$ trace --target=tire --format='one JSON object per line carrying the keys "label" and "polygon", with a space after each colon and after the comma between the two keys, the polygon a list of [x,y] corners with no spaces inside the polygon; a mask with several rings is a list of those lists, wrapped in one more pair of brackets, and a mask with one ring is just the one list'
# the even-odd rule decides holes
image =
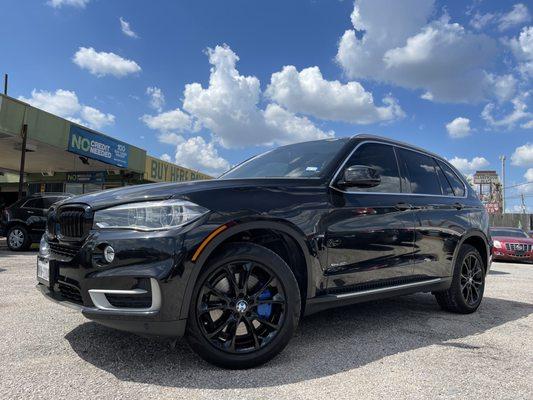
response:
{"label": "tire", "polygon": [[436,292],[434,294],[439,305],[444,310],[456,313],[467,314],[475,312],[481,303],[483,296],[485,284],[485,276],[486,268],[477,249],[470,245],[465,244],[460,248],[454,268],[451,286],[447,290]]}
{"label": "tire", "polygon": [[190,307],[186,336],[193,350],[205,360],[220,367],[231,369],[241,369],[254,367],[267,362],[283,350],[292,337],[299,321],[301,300],[297,282],[290,268],[280,256],[265,247],[250,243],[235,243],[224,246],[221,250],[209,263],[196,282]]}
{"label": "tire", "polygon": [[13,251],[24,251],[28,249],[31,244],[31,240],[26,228],[20,225],[15,225],[8,229],[6,240],[9,249]]}

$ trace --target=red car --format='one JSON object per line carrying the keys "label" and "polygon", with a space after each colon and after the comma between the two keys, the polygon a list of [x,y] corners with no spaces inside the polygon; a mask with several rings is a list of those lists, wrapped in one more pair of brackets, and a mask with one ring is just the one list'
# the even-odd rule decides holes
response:
{"label": "red car", "polygon": [[515,228],[496,227],[490,229],[491,236],[493,241],[493,247],[492,252],[493,260],[503,260],[516,261],[533,262],[533,238],[529,237],[527,233],[521,229]]}

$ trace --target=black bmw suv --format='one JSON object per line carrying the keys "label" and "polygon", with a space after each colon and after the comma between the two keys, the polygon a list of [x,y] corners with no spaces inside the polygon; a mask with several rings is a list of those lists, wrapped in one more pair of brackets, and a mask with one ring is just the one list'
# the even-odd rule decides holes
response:
{"label": "black bmw suv", "polygon": [[247,368],[266,362],[282,350],[291,339],[300,317],[332,307],[416,292],[432,292],[441,308],[456,313],[473,313],[481,303],[490,259],[488,216],[468,183],[444,158],[412,146],[380,137],[360,135],[350,138],[332,139],[283,146],[245,161],[217,179],[208,181],[140,185],[72,198],[51,209],[38,258],[38,288],[51,299],[77,308],[88,318],[107,326],[140,334],[176,337],[185,335],[196,352],[207,361],[226,368]]}

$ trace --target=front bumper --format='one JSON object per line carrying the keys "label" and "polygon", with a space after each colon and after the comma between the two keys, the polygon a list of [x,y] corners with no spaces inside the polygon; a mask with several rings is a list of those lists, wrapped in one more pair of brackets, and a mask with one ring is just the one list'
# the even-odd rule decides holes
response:
{"label": "front bumper", "polygon": [[[75,245],[49,240],[50,248],[49,264],[50,282],[44,281],[39,277],[37,287],[47,298],[59,304],[78,310],[87,318],[110,327],[139,334],[176,337],[184,335],[187,320],[181,315],[183,299],[191,268],[185,261],[187,254],[184,235],[176,232],[160,232],[142,233],[131,231],[107,231],[105,232],[92,232],[84,242],[76,247]],[[108,244],[115,249],[115,259],[110,263],[106,263],[102,251]]]}
{"label": "front bumper", "polygon": [[519,253],[506,250],[507,249],[499,249],[493,248],[492,254],[493,260],[505,260],[509,261],[528,262],[530,263],[533,262],[533,251],[529,252],[519,252]]}
{"label": "front bumper", "polygon": [[92,307],[87,307],[67,300],[59,294],[51,290],[40,282],[36,287],[46,298],[58,304],[81,312],[87,318],[101,324],[112,328],[142,335],[172,337],[183,336],[186,326],[186,319],[172,321],[160,321],[147,318],[142,318],[132,319],[131,313],[116,311],[108,311],[102,310]]}

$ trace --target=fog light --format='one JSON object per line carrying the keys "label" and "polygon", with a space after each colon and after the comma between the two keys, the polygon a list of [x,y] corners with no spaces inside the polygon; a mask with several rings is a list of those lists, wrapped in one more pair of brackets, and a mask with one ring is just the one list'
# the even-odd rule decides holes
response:
{"label": "fog light", "polygon": [[114,260],[115,254],[115,253],[114,249],[110,246],[106,246],[104,249],[104,257],[107,262],[110,263]]}

